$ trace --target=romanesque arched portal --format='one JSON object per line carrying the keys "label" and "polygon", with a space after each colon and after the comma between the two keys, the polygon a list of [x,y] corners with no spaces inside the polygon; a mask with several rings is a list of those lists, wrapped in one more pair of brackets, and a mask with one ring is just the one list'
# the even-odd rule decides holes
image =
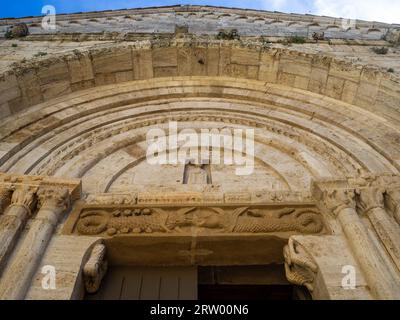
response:
{"label": "romanesque arched portal", "polygon": [[[123,29],[125,16],[183,15],[190,25],[187,33],[178,28],[155,37],[154,32],[99,35],[79,29],[80,37],[69,32],[68,18],[62,21],[65,31],[55,35],[44,34],[35,29],[22,43],[42,44],[76,36],[81,45],[39,56],[27,58],[14,64],[5,64],[0,83],[0,299],[31,299],[48,298],[75,299],[98,290],[109,266],[174,266],[178,267],[280,265],[290,283],[306,287],[314,299],[400,299],[400,241],[399,190],[400,151],[399,114],[400,90],[398,76],[384,69],[386,63],[392,63],[391,56],[376,62],[371,51],[359,61],[341,56],[335,42],[328,39],[315,43],[310,34],[304,34],[304,43],[290,45],[281,30],[293,30],[293,22],[303,31],[313,25],[307,18],[283,15],[280,28],[263,32],[272,32],[271,41],[266,41],[254,25],[274,19],[280,14],[250,12],[235,20],[241,11],[221,8],[214,12],[201,7],[159,9],[154,11],[134,10],[112,16]],[[148,133],[152,130],[165,131],[165,141],[171,141],[183,130],[199,135],[203,129],[225,132],[253,130],[252,148],[237,151],[233,143],[221,149],[242,158],[251,155],[251,163],[244,162],[239,167],[252,166],[251,174],[237,175],[235,163],[195,163],[189,156],[184,163],[151,163],[148,156]],[[367,22],[359,22],[358,42],[339,44],[354,51],[379,43],[390,47],[390,41],[376,39],[374,33],[382,32],[395,37],[395,27],[382,24],[382,30],[371,32]],[[193,22],[197,14],[212,20],[232,18],[239,33],[204,31]],[[55,290],[44,289],[42,271],[45,266],[55,266],[58,282]],[[167,143],[157,153],[168,158],[181,146]],[[78,15],[79,28],[95,18],[94,13]],[[316,16],[313,27],[328,28],[328,21]],[[336,41],[347,37],[338,31],[330,37]]]}

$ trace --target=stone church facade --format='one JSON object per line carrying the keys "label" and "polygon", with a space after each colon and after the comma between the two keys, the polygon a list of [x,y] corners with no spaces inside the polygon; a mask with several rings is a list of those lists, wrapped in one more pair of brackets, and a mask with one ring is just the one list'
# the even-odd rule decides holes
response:
{"label": "stone church facade", "polygon": [[[197,283],[215,284],[207,270],[220,270],[220,284],[294,285],[299,295],[314,299],[400,299],[400,70],[399,25],[283,13],[196,6],[166,7],[58,15],[56,31],[42,30],[40,17],[0,19],[0,299],[75,299],[107,297],[108,292],[127,292],[126,284],[107,280],[126,271],[133,291],[139,286],[142,291],[112,298],[197,298]],[[167,129],[172,120],[182,129],[254,129],[254,172],[247,176],[237,176],[232,165],[150,164],[146,160],[146,133],[153,128]],[[146,275],[168,284],[143,292]],[[174,287],[179,294],[171,296]]]}

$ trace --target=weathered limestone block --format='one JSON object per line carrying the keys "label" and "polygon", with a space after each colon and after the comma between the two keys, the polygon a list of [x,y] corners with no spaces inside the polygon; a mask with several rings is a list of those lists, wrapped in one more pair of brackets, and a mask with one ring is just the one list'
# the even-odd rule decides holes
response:
{"label": "weathered limestone block", "polygon": [[[68,300],[81,299],[84,297],[85,289],[83,277],[83,269],[90,256],[94,246],[102,242],[99,238],[80,236],[54,236],[50,243],[48,248],[33,278],[25,299],[34,300]],[[46,272],[42,273],[46,266],[54,267],[55,272],[55,288],[49,288],[49,282],[45,280]]]}
{"label": "weathered limestone block", "polygon": [[178,63],[178,59],[177,48],[155,48],[157,49],[153,49],[152,54],[153,67],[155,68],[170,67],[177,67]]}
{"label": "weathered limestone block", "polygon": [[322,93],[326,85],[327,80],[329,72],[330,64],[332,59],[324,56],[319,56],[317,55],[312,58],[311,63],[311,69],[309,81],[307,90],[317,93]]}
{"label": "weathered limestone block", "polygon": [[346,80],[343,88],[341,100],[348,103],[352,104],[357,94],[358,87],[358,83],[353,82],[348,80]]}
{"label": "weathered limestone block", "polygon": [[231,62],[231,48],[227,47],[220,47],[219,53],[220,51],[219,62],[219,76],[228,76],[230,75],[229,71],[229,67]]}
{"label": "weathered limestone block", "polygon": [[178,53],[177,48],[155,48],[152,52],[152,62],[154,77],[161,77],[174,76],[178,75]]}
{"label": "weathered limestone block", "polygon": [[258,50],[254,50],[239,48],[232,48],[231,51],[231,63],[236,64],[243,65],[258,66],[260,62],[260,51]]}
{"label": "weathered limestone block", "polygon": [[145,49],[147,50],[133,50],[132,54],[133,58],[133,63],[134,79],[138,80],[152,78],[153,76],[152,52],[150,49]]}
{"label": "weathered limestone block", "polygon": [[292,75],[300,76],[308,78],[311,72],[311,59],[306,56],[301,55],[298,53],[294,53],[290,55],[286,54],[281,56],[280,60],[279,71],[283,73],[294,74]]}
{"label": "weathered limestone block", "polygon": [[364,67],[361,73],[359,86],[357,91],[357,95],[353,103],[359,106],[365,107],[370,110],[375,104],[375,102],[379,89],[381,78],[380,72],[376,70],[365,68]]}
{"label": "weathered limestone block", "polygon": [[[183,76],[187,76],[191,75],[192,71],[192,67],[194,67],[192,64],[192,56],[194,56],[194,54],[192,48],[184,47],[177,49],[177,61],[178,75]],[[203,63],[204,65],[204,61],[203,59]]]}
{"label": "weathered limestone block", "polygon": [[191,68],[191,74],[197,76],[206,76],[207,74],[209,60],[208,59],[208,52],[207,48],[199,47],[198,48],[194,48],[191,52],[190,60]]}
{"label": "weathered limestone block", "polygon": [[70,81],[70,77],[67,62],[61,61],[49,66],[43,66],[37,70],[37,76],[40,82],[41,90],[44,99],[48,99],[60,96],[71,92]]}
{"label": "weathered limestone block", "polygon": [[[344,240],[339,236],[293,236],[289,239],[289,243],[284,249],[286,275],[289,281],[297,285],[306,286],[315,300],[342,300],[365,299],[372,299],[368,286],[361,271],[348,246]],[[349,266],[354,272],[354,283],[348,283],[345,281],[346,271]]]}
{"label": "weathered limestone block", "polygon": [[208,76],[217,76],[219,71],[219,56],[220,58],[219,48],[217,48],[209,47],[207,50],[207,57],[206,61],[207,73]]}
{"label": "weathered limestone block", "polygon": [[88,53],[83,53],[85,54],[80,54],[67,62],[68,64],[69,73],[71,77],[71,84],[74,84],[94,79],[94,74],[90,57]]}
{"label": "weathered limestone block", "polygon": [[[18,84],[21,90],[23,101],[24,106],[28,106],[37,104],[41,102],[44,98],[41,90],[40,83],[39,79],[35,70],[30,70],[18,76]],[[14,111],[12,108],[13,113],[19,111],[21,108]]]}
{"label": "weathered limestone block", "polygon": [[260,80],[272,83],[276,83],[278,74],[279,66],[279,54],[276,52],[262,52],[261,55],[260,59],[259,80]]}
{"label": "weathered limestone block", "polygon": [[340,61],[333,59],[332,60],[330,64],[329,75],[330,76],[347,80],[357,83],[358,83],[360,79],[361,71],[362,71],[360,67],[355,67],[353,64]]}
{"label": "weathered limestone block", "polygon": [[21,92],[18,85],[17,78],[15,75],[11,75],[7,76],[4,76],[0,77],[0,105],[4,104],[21,96]]}
{"label": "weathered limestone block", "polygon": [[93,70],[95,77],[96,85],[103,85],[112,83],[129,81],[134,79],[133,68],[132,50],[128,47],[129,48],[119,48],[111,50],[108,52],[92,52]]}
{"label": "weathered limestone block", "polygon": [[326,87],[323,93],[328,96],[339,100],[342,96],[345,80],[344,80],[340,78],[329,76],[327,82]]}

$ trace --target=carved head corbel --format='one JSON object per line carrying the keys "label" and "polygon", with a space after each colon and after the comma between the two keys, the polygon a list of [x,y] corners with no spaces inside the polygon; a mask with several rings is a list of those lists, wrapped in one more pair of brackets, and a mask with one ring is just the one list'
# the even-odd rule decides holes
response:
{"label": "carved head corbel", "polygon": [[305,286],[311,293],[314,289],[314,282],[316,275],[318,271],[318,266],[315,262],[313,258],[302,245],[292,238],[290,238],[287,246],[284,247],[285,269],[286,276],[288,281],[296,285]]}

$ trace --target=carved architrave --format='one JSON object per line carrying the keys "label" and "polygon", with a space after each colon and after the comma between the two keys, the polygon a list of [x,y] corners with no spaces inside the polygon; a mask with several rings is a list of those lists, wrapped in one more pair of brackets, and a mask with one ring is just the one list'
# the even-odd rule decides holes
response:
{"label": "carved architrave", "polygon": [[288,232],[298,234],[316,234],[324,232],[324,226],[321,215],[315,207],[295,206],[291,207],[261,206],[183,206],[179,207],[175,206],[127,206],[123,207],[113,206],[109,207],[99,206],[85,206],[69,218],[75,221],[67,221],[65,232],[83,235],[102,236],[110,236],[126,234],[167,233],[174,233],[182,235],[195,233],[200,234],[236,233],[234,234]]}
{"label": "carved architrave", "polygon": [[288,244],[284,249],[285,267],[286,276],[289,282],[301,286],[305,286],[311,293],[314,289],[314,281],[318,270],[318,266],[314,261],[311,255],[307,252],[305,248],[297,242],[290,237]]}
{"label": "carved architrave", "polygon": [[101,282],[103,278],[106,273],[108,265],[106,258],[106,248],[104,244],[96,244],[93,248],[90,256],[83,269],[83,279],[86,291],[89,293],[94,293],[98,291],[100,287]]}

